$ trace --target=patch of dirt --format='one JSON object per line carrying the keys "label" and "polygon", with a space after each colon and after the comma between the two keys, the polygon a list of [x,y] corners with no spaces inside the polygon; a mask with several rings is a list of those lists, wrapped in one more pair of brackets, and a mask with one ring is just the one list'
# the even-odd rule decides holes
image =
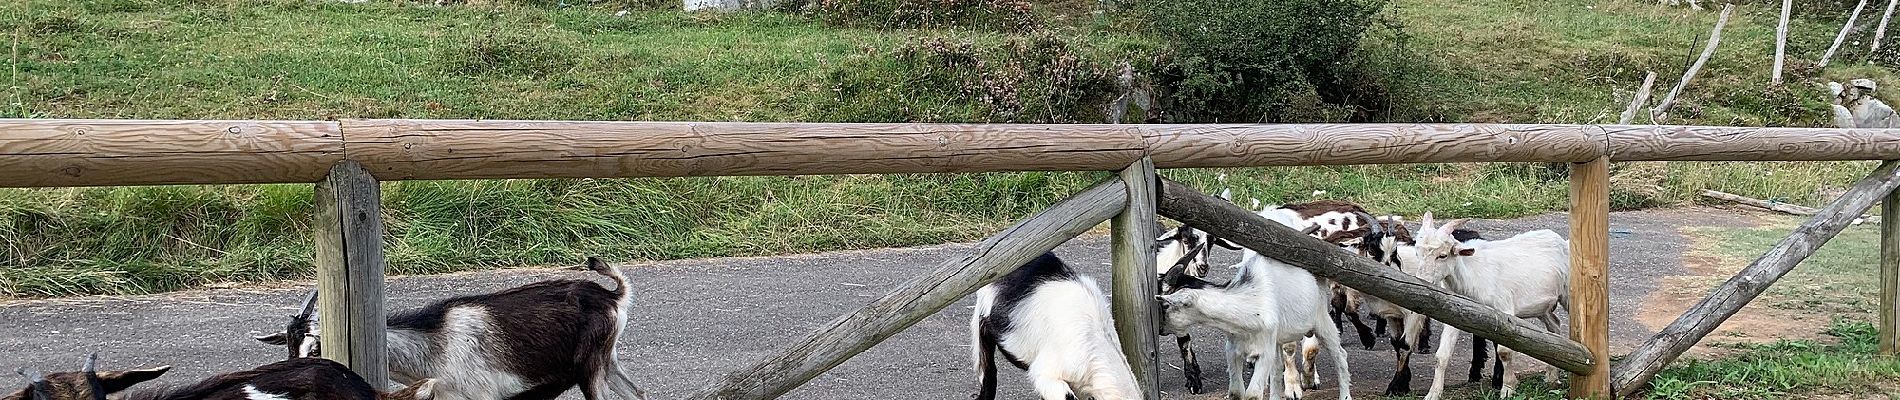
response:
{"label": "patch of dirt", "polygon": [[[1679,233],[1690,242],[1682,257],[1685,274],[1661,278],[1660,287],[1645,300],[1635,319],[1654,332],[1661,330],[1748,264],[1753,260],[1721,255],[1714,249],[1715,239],[1687,228],[1678,228]],[[1823,341],[1832,339],[1820,333],[1828,321],[1815,319],[1812,313],[1772,308],[1765,294],[1751,302],[1687,352],[1686,356],[1700,358],[1720,357],[1732,349],[1727,345],[1771,343],[1783,339]],[[1766,215],[1757,215],[1755,227],[1769,224]]]}

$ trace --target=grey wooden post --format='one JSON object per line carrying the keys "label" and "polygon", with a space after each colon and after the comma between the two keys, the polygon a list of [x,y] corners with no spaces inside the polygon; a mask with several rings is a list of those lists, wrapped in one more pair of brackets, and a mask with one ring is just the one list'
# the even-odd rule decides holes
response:
{"label": "grey wooden post", "polygon": [[346,160],[333,165],[328,176],[316,184],[316,255],[319,298],[317,307],[321,329],[322,355],[349,367],[378,389],[385,389],[388,382],[385,334],[384,288],[385,262],[382,246],[383,226],[380,216],[380,190],[378,181],[356,162]]}

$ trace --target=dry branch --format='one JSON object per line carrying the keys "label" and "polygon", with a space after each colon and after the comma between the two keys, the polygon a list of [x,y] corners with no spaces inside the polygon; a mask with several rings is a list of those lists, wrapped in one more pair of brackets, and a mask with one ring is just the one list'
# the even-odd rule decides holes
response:
{"label": "dry branch", "polygon": [[1900,162],[1888,161],[1881,165],[1811,219],[1803,223],[1769,250],[1630,354],[1614,368],[1612,384],[1620,398],[1641,389],[1654,375],[1738,311],[1829,240],[1842,232],[1851,221],[1865,212],[1900,184]]}
{"label": "dry branch", "polygon": [[1782,76],[1785,54],[1786,41],[1793,0],[1783,0],[1776,33],[1776,47],[1771,76],[1771,85],[1781,85],[1783,81]]}
{"label": "dry branch", "polygon": [[[1821,210],[1793,204],[1763,200],[1712,190],[1703,190],[1700,196],[1713,199],[1727,201],[1792,215],[1807,216],[1816,215]],[[1855,220],[1855,224],[1865,221],[1878,222],[1878,217],[1863,215]]]}
{"label": "dry branch", "polygon": [[1264,256],[1279,260],[1373,296],[1481,336],[1565,370],[1578,373],[1587,373],[1592,368],[1591,353],[1580,344],[1550,333],[1516,318],[1395,269],[1381,265],[1368,258],[1341,251],[1338,247],[1303,234],[1249,212],[1233,203],[1200,193],[1185,185],[1163,178],[1159,207],[1160,214],[1254,250]]}
{"label": "dry branch", "polygon": [[1734,4],[1726,4],[1709,36],[1707,44],[1697,60],[1684,73],[1679,81],[1651,113],[1652,121],[1661,122],[1666,120],[1669,109],[1676,103],[1678,95],[1692,80],[1699,71],[1712,56],[1720,42],[1722,31],[1728,20],[1734,8]]}
{"label": "dry branch", "polygon": [[1875,31],[1869,53],[1870,57],[1878,51],[1883,41],[1886,29],[1894,12],[1897,4],[1900,0],[1889,0],[1880,22],[1877,26]]}
{"label": "dry branch", "polygon": [[1119,213],[1126,203],[1128,192],[1120,180],[1110,180],[1098,184],[1052,207],[1021,221],[970,249],[963,257],[945,262],[934,271],[905,283],[895,290],[850,314],[838,318],[777,353],[759,362],[729,373],[718,382],[687,397],[696,400],[748,400],[777,398],[824,372],[968,295],[1020,266]]}
{"label": "dry branch", "polygon": [[1858,16],[1863,10],[1867,3],[1867,0],[1860,0],[1851,12],[1849,18],[1840,30],[1833,42],[1818,62],[1818,66],[1823,68],[1827,66],[1831,58],[1849,35],[1853,29]]}

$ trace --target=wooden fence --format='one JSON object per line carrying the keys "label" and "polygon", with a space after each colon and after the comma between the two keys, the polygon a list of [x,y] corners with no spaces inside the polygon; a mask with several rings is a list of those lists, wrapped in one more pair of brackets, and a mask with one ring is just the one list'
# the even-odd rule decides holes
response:
{"label": "wooden fence", "polygon": [[[1113,308],[1129,359],[1151,398],[1157,396],[1156,329],[1153,229],[1157,212],[1495,341],[1571,372],[1572,397],[1598,397],[1629,393],[1845,226],[1844,219],[1859,215],[1882,197],[1893,211],[1900,177],[1893,162],[1883,166],[1612,370],[1608,357],[1608,163],[1614,161],[1803,161],[1900,159],[1900,130],[1655,126],[1457,124],[1175,125],[854,124],[411,120],[273,121],[0,120],[0,188],[192,184],[316,183],[319,302],[327,353],[377,383],[386,377],[382,338],[384,267],[378,181],[399,180],[923,173],[1058,170],[1122,172],[1016,225],[850,314],[840,317],[775,355],[732,373],[690,397],[696,399],[762,399],[780,396],[1096,224],[1113,220]],[[1424,282],[1331,249],[1322,243],[1155,175],[1154,168],[1236,167],[1458,162],[1571,162],[1572,327],[1569,338],[1557,337]],[[1900,229],[1883,226],[1882,352],[1895,354],[1900,268]]]}

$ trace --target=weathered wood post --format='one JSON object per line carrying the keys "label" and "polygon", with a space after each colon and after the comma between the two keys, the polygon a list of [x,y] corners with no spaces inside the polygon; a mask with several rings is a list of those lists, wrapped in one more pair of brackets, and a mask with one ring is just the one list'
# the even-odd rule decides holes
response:
{"label": "weathered wood post", "polygon": [[1879,311],[1879,332],[1880,354],[1888,356],[1900,356],[1900,191],[1887,193],[1882,201],[1881,216],[1881,259]]}
{"label": "weathered wood post", "polygon": [[317,184],[315,200],[317,211],[315,220],[317,277],[319,294],[318,311],[320,319],[323,356],[348,366],[373,385],[381,389],[388,383],[385,335],[384,289],[385,261],[382,249],[383,226],[380,216],[380,190],[378,181],[357,162],[346,160],[333,165],[328,176]]}
{"label": "weathered wood post", "polygon": [[1570,177],[1570,212],[1569,216],[1571,261],[1569,320],[1571,338],[1589,349],[1593,367],[1589,374],[1572,374],[1567,398],[1607,398],[1612,394],[1610,383],[1608,333],[1609,314],[1608,291],[1608,224],[1609,202],[1608,195],[1609,169],[1607,156],[1588,162],[1571,164]]}
{"label": "weathered wood post", "polygon": [[1147,399],[1159,399],[1159,370],[1157,360],[1159,311],[1153,302],[1158,290],[1155,249],[1156,227],[1155,194],[1157,182],[1151,159],[1145,157],[1120,172],[1120,180],[1127,189],[1128,205],[1112,221],[1112,259],[1113,267],[1111,309],[1123,351]]}

